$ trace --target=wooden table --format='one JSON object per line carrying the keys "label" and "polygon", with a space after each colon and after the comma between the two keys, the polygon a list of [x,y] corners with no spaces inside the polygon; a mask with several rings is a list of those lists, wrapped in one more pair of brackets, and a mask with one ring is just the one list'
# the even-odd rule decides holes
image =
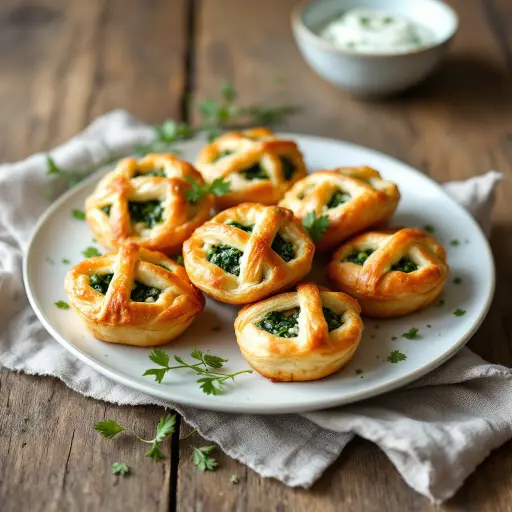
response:
{"label": "wooden table", "polygon": [[[335,137],[372,147],[400,159],[442,181],[465,178],[496,167],[506,174],[497,203],[492,241],[498,272],[497,294],[488,318],[469,346],[490,361],[512,366],[510,291],[512,284],[512,162],[512,5],[510,0],[458,0],[451,2],[461,17],[461,28],[449,57],[430,80],[400,98],[384,101],[361,102],[338,91],[312,73],[303,62],[292,39],[288,17],[294,0],[47,0],[2,0],[0,7],[0,155],[3,161],[20,159],[63,142],[101,114],[115,108],[124,108],[148,122],[159,123],[166,117],[192,121],[194,117],[187,98],[215,95],[222,79],[233,80],[244,103],[284,102],[300,105],[301,111],[281,127],[286,130]],[[164,446],[172,457],[158,464],[145,457],[143,448],[129,438],[107,443],[92,430],[93,422],[110,417],[150,435],[163,411],[155,407],[119,407],[79,396],[56,379],[29,376],[0,369],[0,511],[78,510],[143,511],[189,510],[368,511],[429,510],[436,508],[406,485],[384,454],[370,442],[359,440],[352,443],[312,490],[290,489],[275,480],[264,479],[232,459],[219,455],[220,468],[214,473],[198,474],[190,461],[190,444],[202,445],[197,435],[179,443],[177,435]],[[442,510],[506,511],[512,508],[512,443],[508,443],[493,452]],[[133,474],[125,480],[111,475],[110,466],[114,460],[129,461]],[[241,480],[237,486],[229,481],[233,473]],[[181,436],[189,430],[181,421]]]}

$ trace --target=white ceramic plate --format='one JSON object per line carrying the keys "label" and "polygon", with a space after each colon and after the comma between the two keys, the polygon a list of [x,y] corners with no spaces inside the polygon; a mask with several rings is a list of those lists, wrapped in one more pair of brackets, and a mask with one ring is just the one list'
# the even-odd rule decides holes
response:
{"label": "white ceramic plate", "polygon": [[[102,173],[96,174],[52,205],[37,225],[24,261],[24,278],[29,299],[40,320],[53,337],[73,354],[102,374],[127,386],[171,402],[219,411],[257,413],[285,413],[312,410],[345,404],[380,394],[408,383],[431,371],[458,351],[468,340],[483,320],[491,302],[494,288],[494,265],[487,241],[471,216],[445,194],[437,184],[417,171],[387,156],[365,148],[338,141],[308,136],[287,134],[301,147],[310,171],[325,168],[367,164],[381,171],[383,176],[399,184],[402,198],[392,224],[412,227],[435,226],[435,234],[447,249],[451,273],[443,298],[446,302],[442,307],[432,306],[422,312],[399,319],[382,321],[366,320],[363,338],[354,359],[345,369],[327,379],[304,383],[273,383],[256,373],[241,375],[235,384],[228,384],[223,395],[207,396],[197,387],[195,375],[187,370],[169,372],[161,385],[142,373],[155,365],[148,359],[149,349],[109,344],[97,340],[89,334],[74,311],[57,309],[54,302],[67,299],[63,286],[64,275],[71,265],[61,261],[68,258],[74,265],[84,258],[81,253],[87,246],[96,245],[86,223],[71,217],[72,209],[83,209],[84,200],[93,190]],[[163,348],[170,354],[187,358],[194,347],[228,359],[226,370],[234,372],[248,367],[237,346],[232,324],[239,309],[207,299],[205,310],[182,337]],[[202,141],[190,141],[183,144],[184,158],[194,161]],[[320,283],[324,282],[325,263],[317,263],[310,278]],[[392,350],[399,350],[407,356],[406,360],[393,364],[386,360]],[[401,335],[413,327],[419,328],[419,339],[408,340]],[[463,317],[452,314],[458,308],[465,310]],[[457,276],[463,280],[459,285],[452,282]],[[459,245],[451,245],[451,240],[459,240]]]}

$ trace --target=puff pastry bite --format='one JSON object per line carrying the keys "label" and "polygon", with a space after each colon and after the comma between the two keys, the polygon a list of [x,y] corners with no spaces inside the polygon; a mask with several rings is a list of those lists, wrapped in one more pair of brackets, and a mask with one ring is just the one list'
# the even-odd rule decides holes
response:
{"label": "puff pastry bite", "polygon": [[314,245],[301,224],[293,215],[291,211],[281,208],[254,203],[244,203],[220,213],[195,231],[191,238],[184,243],[184,261],[187,273],[194,284],[207,294],[220,301],[232,304],[244,304],[258,300],[294,284],[304,277],[310,270],[314,253]]}
{"label": "puff pastry bite", "polygon": [[102,245],[111,249],[130,243],[135,243],[149,249],[157,250],[170,254],[176,253],[195,229],[210,217],[210,211],[213,205],[213,196],[209,194],[202,195],[196,202],[188,201],[184,192],[192,187],[186,179],[191,179],[203,186],[204,182],[199,172],[189,164],[171,155],[161,154],[151,154],[138,161],[133,158],[127,158],[120,161],[115,169],[102,179],[94,192],[85,202],[86,216],[89,226]]}
{"label": "puff pastry bite", "polygon": [[204,297],[190,282],[183,267],[161,253],[147,250],[135,244],[120,247],[119,251],[85,260],[70,269],[65,278],[65,288],[71,303],[94,336],[102,341],[147,347],[165,344],[180,335],[204,308]]}
{"label": "puff pastry bite", "polygon": [[328,267],[328,276],[336,288],[356,298],[361,305],[364,314],[374,317],[395,317],[405,315],[428,306],[439,296],[447,279],[449,268],[446,262],[445,249],[432,237],[420,229],[403,228],[398,230],[370,231],[355,237],[344,244],[335,252]]}
{"label": "puff pastry bite", "polygon": [[294,142],[280,139],[271,131],[265,128],[256,128],[245,131],[226,133],[204,148],[200,153],[196,164],[206,181],[211,182],[217,178],[223,177],[231,183],[231,192],[216,199],[217,208],[222,209],[246,202],[256,201],[266,204],[276,204],[293,184],[306,175],[306,170],[301,153]]}
{"label": "puff pastry bite", "polygon": [[305,381],[318,379],[332,374],[348,363],[353,356],[360,341],[363,329],[363,323],[359,315],[360,308],[356,300],[343,293],[330,291],[313,283],[302,282],[297,287],[297,291],[281,294],[245,307],[240,311],[235,321],[235,331],[242,354],[252,367],[264,376],[277,381]]}
{"label": "puff pastry bite", "polygon": [[329,220],[329,225],[319,240],[315,240],[316,247],[321,251],[333,248],[342,241],[371,226],[385,223],[393,214],[397,206],[400,196],[397,186],[393,183],[382,179],[377,171],[368,167],[357,167],[355,168],[340,168],[329,171],[324,170],[315,172],[296,183],[285,195],[278,205],[291,209],[298,218],[302,220],[308,215],[327,216]]}

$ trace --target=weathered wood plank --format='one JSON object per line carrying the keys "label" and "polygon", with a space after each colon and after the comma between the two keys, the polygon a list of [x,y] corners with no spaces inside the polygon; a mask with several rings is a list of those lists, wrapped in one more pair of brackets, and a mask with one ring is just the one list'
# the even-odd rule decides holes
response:
{"label": "weathered wood plank", "polygon": [[[229,0],[203,0],[197,16],[194,92],[200,98],[214,96],[221,80],[233,80],[243,103],[292,103],[300,106],[300,112],[281,126],[285,130],[310,133],[348,140],[383,151],[427,172],[438,180],[462,179],[496,167],[511,176],[512,81],[502,35],[496,33],[496,15],[492,24],[484,1],[457,0],[450,2],[461,16],[461,28],[449,56],[437,72],[423,84],[400,97],[382,101],[365,102],[352,98],[323,81],[308,69],[294,44],[288,19],[294,0],[263,0],[252,4]],[[275,481],[262,479],[239,463],[220,457],[221,467],[215,474],[199,475],[180,457],[177,498],[182,510],[348,510],[430,510],[435,508],[406,485],[382,452],[368,442],[358,441],[349,448],[311,491],[288,489]],[[512,255],[511,205],[506,199],[512,191],[508,182],[499,196],[496,212],[497,223],[492,242],[497,258],[497,269],[500,280],[493,309],[471,347],[490,360],[512,365],[511,323],[508,311],[508,296],[512,280],[507,261]],[[507,510],[512,494],[512,484],[502,476],[511,463],[509,442],[490,456],[444,508],[448,510]],[[502,24],[512,15],[509,3],[496,0],[491,4]],[[240,484],[234,486],[228,481],[232,473],[240,477]],[[508,42],[511,36],[510,23],[506,32]]]}
{"label": "weathered wood plank", "polygon": [[[39,150],[46,150],[74,135],[99,114],[115,108],[125,108],[148,121],[157,122],[166,116],[179,117],[185,70],[187,0],[154,0],[150,3],[139,0],[36,0],[7,0],[0,5],[0,101],[2,108],[0,115],[0,159],[17,160]],[[171,460],[156,463],[144,456],[147,447],[129,437],[107,442],[91,428],[94,422],[110,417],[127,426],[133,425],[145,435],[152,435],[163,411],[155,407],[123,408],[84,398],[73,392],[56,379],[26,376],[0,369],[0,507],[1,511],[120,510],[167,511],[171,505]],[[116,461],[125,462],[131,466],[133,474],[125,479],[111,475],[111,464]],[[165,453],[171,452],[171,441],[165,441]]]}

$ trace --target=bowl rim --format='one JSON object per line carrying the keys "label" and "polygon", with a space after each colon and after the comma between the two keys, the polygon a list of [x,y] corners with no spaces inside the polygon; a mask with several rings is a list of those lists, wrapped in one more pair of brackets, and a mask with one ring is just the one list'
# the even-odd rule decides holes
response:
{"label": "bowl rim", "polygon": [[293,8],[291,14],[291,23],[294,31],[299,31],[314,44],[325,50],[347,56],[365,58],[365,57],[378,58],[404,57],[423,53],[446,44],[452,40],[458,31],[460,24],[459,17],[457,13],[451,6],[444,2],[439,0],[426,0],[439,5],[446,10],[452,15],[454,22],[454,26],[449,35],[429,45],[417,49],[404,52],[359,52],[338,47],[322,38],[307,26],[302,19],[302,13],[311,6],[315,4],[319,4],[325,0],[300,0]]}

